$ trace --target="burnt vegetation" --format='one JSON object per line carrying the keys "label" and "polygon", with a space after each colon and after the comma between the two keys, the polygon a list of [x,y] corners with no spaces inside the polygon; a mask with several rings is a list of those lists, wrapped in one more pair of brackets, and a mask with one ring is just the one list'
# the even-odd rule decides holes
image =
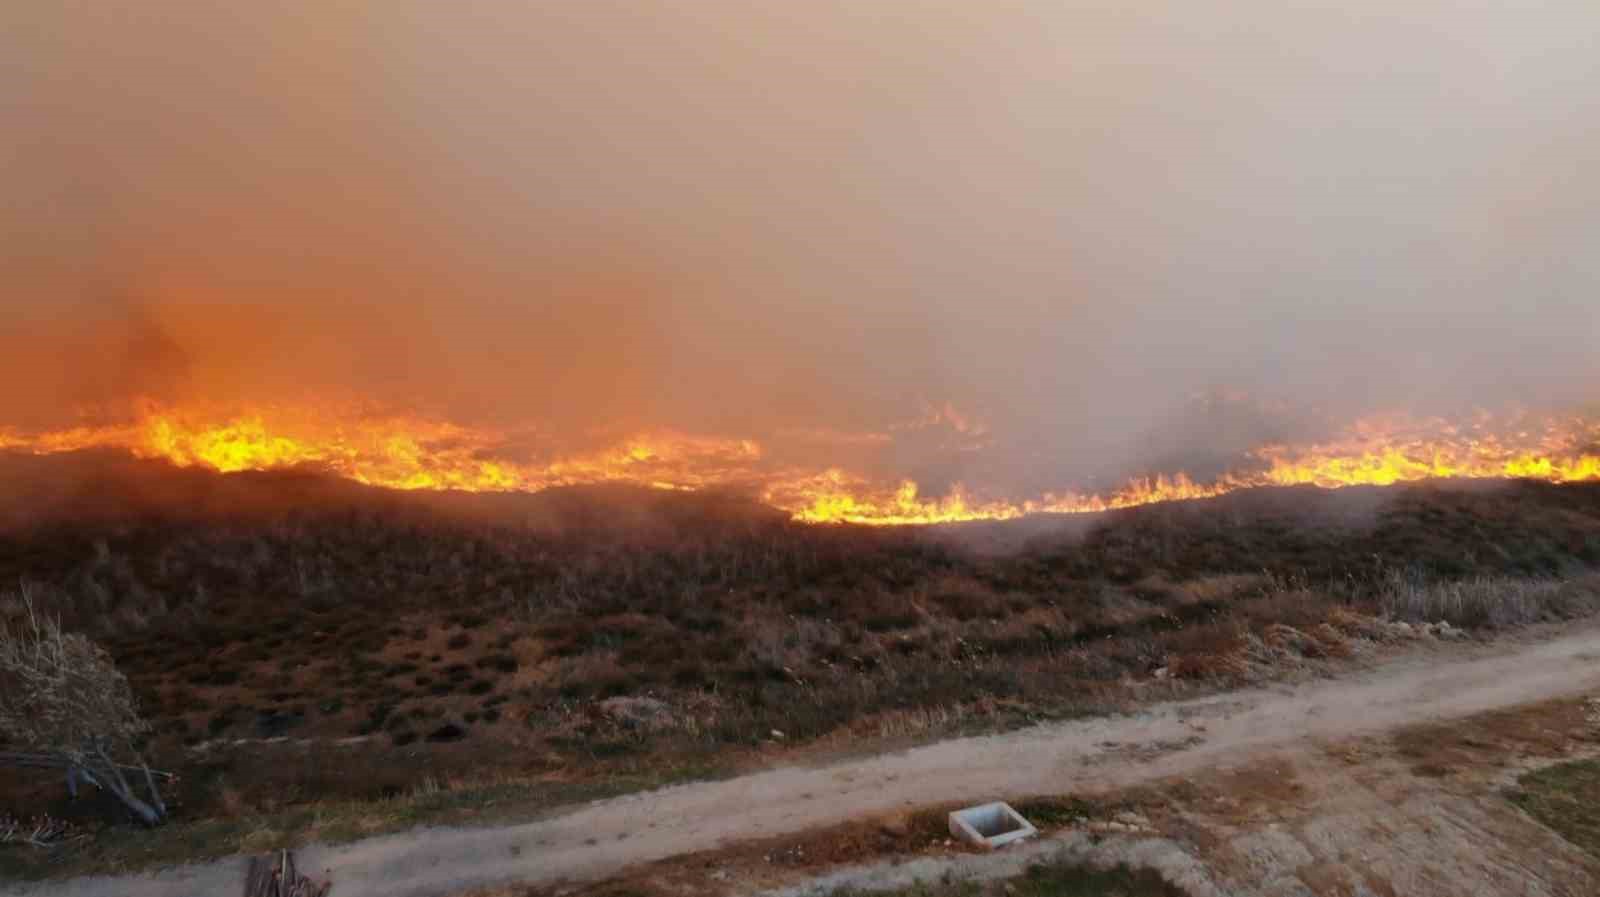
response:
{"label": "burnt vegetation", "polygon": [[[0,582],[27,583],[37,602],[107,648],[153,727],[151,754],[181,776],[170,797],[176,819],[223,817],[335,799],[381,800],[428,787],[505,777],[570,781],[626,776],[715,754],[799,743],[952,733],[1097,711],[1126,701],[1129,681],[1163,680],[1168,697],[1191,685],[1245,681],[1272,658],[1341,656],[1355,639],[1382,639],[1374,616],[1483,628],[1582,615],[1600,603],[1588,571],[1600,564],[1600,485],[1449,484],[1383,489],[1265,491],[1084,517],[918,530],[801,525],[738,497],[597,489],[518,496],[399,496],[304,473],[217,476],[101,459],[6,459],[9,480],[33,502],[0,532]],[[86,814],[59,800],[60,785],[0,770],[0,814]]]}

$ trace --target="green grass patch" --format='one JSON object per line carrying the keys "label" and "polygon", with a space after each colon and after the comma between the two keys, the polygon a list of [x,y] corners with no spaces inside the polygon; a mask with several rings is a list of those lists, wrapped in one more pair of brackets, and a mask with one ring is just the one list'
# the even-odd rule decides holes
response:
{"label": "green grass patch", "polygon": [[1587,760],[1564,763],[1524,775],[1519,781],[1519,788],[1511,794],[1511,799],[1529,814],[1573,843],[1600,857],[1600,760]]}
{"label": "green grass patch", "polygon": [[1109,816],[1114,810],[1098,803],[1075,797],[1045,797],[1029,799],[1017,802],[1013,806],[1019,813],[1042,829],[1054,828],[1070,824],[1079,819],[1100,819]]}

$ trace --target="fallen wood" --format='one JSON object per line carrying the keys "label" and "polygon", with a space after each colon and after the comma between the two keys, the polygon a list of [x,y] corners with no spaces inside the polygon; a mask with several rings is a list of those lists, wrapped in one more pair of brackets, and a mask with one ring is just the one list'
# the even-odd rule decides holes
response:
{"label": "fallen wood", "polygon": [[285,850],[275,854],[251,857],[247,865],[244,897],[327,897],[332,887],[331,881],[319,882],[298,872],[294,865],[292,852]]}
{"label": "fallen wood", "polygon": [[[19,768],[67,769],[70,765],[67,761],[53,755],[33,753],[0,751],[0,767]],[[151,775],[169,780],[178,778],[174,773],[150,770]],[[122,764],[118,764],[118,768],[124,771],[143,773],[143,767]]]}

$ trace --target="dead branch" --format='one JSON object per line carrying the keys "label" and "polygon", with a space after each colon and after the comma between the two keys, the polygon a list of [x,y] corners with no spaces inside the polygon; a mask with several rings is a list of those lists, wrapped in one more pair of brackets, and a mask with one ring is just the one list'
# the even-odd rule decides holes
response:
{"label": "dead branch", "polygon": [[332,887],[332,881],[317,881],[298,872],[295,867],[292,853],[284,849],[276,855],[250,857],[247,867],[244,897],[327,897]]}
{"label": "dead branch", "polygon": [[[19,768],[54,769],[66,770],[71,765],[69,761],[59,756],[50,754],[9,751],[0,751],[0,767]],[[157,770],[148,770],[150,775],[169,781],[176,780],[176,774]],[[126,771],[144,773],[145,768],[126,764],[118,764]]]}

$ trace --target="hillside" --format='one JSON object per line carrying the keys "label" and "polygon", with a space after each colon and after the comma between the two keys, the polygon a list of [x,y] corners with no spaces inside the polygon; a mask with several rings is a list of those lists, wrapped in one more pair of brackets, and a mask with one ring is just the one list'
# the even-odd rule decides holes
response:
{"label": "hillside", "polygon": [[[500,496],[388,493],[305,472],[221,476],[99,456],[5,457],[0,478],[8,490],[0,578],[28,586],[72,627],[91,633],[111,650],[158,730],[154,754],[182,776],[179,813],[187,818],[240,818],[328,801],[377,799],[429,788],[512,782],[547,801],[722,770],[785,746],[829,750],[1097,712],[1137,699],[1130,684],[1161,679],[1164,698],[1273,675],[1273,666],[1347,654],[1353,641],[1385,638],[1378,614],[1482,628],[1586,614],[1600,602],[1587,572],[1600,563],[1600,484],[1445,483],[1393,488],[1265,490],[1096,515],[926,529],[802,525],[734,496],[598,489]],[[61,804],[59,784],[0,772],[0,811],[50,809],[91,819],[94,808]]]}

